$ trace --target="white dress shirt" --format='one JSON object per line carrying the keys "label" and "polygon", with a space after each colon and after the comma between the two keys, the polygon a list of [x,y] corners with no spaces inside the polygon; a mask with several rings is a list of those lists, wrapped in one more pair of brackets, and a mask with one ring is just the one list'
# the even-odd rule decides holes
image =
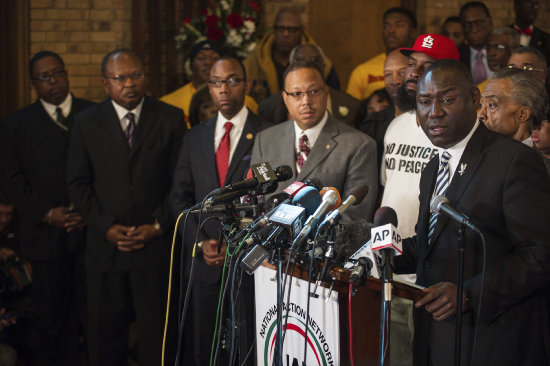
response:
{"label": "white dress shirt", "polygon": [[225,127],[225,122],[231,122],[233,126],[230,131],[230,147],[229,164],[230,164],[245,125],[248,114],[248,109],[244,106],[232,119],[228,120],[218,111],[216,122],[215,132],[214,137],[214,151],[216,152],[222,139],[226,132]]}

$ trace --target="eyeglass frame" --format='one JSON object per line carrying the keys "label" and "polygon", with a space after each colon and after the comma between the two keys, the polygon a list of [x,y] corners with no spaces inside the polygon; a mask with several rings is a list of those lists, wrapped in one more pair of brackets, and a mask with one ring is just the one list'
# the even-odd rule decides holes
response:
{"label": "eyeglass frame", "polygon": [[283,91],[287,96],[291,97],[295,100],[300,102],[303,98],[303,96],[307,94],[310,98],[315,98],[320,97],[325,90],[325,85],[322,86],[322,87],[305,91],[287,92],[289,91],[283,90]]}
{"label": "eyeglass frame", "polygon": [[232,88],[236,87],[242,82],[246,81],[245,79],[241,78],[229,77],[231,78],[225,79],[214,79],[208,80],[208,84],[212,87],[216,89],[217,89],[221,88],[224,83],[230,88]]}
{"label": "eyeglass frame", "polygon": [[39,75],[37,78],[33,77],[32,80],[37,81],[39,81],[43,83],[47,83],[50,82],[51,78],[59,79],[67,76],[67,71],[65,70],[59,70],[61,71],[57,71],[45,74]]}
{"label": "eyeglass frame", "polygon": [[518,67],[511,65],[509,65],[505,66],[509,69],[515,69],[527,71],[545,72],[546,72],[546,70],[533,68],[533,66],[526,66]]}
{"label": "eyeglass frame", "polygon": [[112,80],[118,83],[123,84],[129,79],[133,80],[134,81],[141,80],[145,78],[145,73],[141,71],[137,71],[130,74],[124,74],[116,75],[112,77],[106,76],[103,78]]}

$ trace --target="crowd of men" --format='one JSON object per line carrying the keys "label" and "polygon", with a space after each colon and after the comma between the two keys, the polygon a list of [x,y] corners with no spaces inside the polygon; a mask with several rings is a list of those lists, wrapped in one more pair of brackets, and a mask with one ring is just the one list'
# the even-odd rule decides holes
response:
{"label": "crowd of men", "polygon": [[[113,366],[126,364],[129,356],[142,365],[159,365],[163,352],[167,364],[173,364],[178,346],[182,347],[181,365],[209,365],[218,299],[227,246],[214,219],[203,224],[190,215],[182,236],[182,281],[188,279],[195,242],[201,250],[192,284],[190,305],[181,346],[171,322],[163,348],[172,234],[178,214],[202,200],[215,189],[244,179],[252,163],[268,162],[273,166],[290,165],[295,182],[317,177],[326,186],[335,187],[343,198],[361,184],[370,187],[364,201],[345,212],[344,222],[372,221],[376,208],[387,205],[396,211],[405,253],[396,259],[394,271],[425,288],[424,297],[414,303],[395,301],[392,315],[397,331],[392,333],[392,365],[449,365],[454,351],[454,316],[463,312],[462,364],[489,365],[550,365],[550,112],[548,107],[550,35],[533,26],[539,7],[539,0],[514,0],[515,18],[510,26],[493,28],[490,11],[481,1],[463,4],[458,15],[443,22],[441,34],[417,34],[416,14],[402,7],[388,9],[383,16],[384,52],[354,68],[344,93],[335,67],[306,31],[297,10],[284,7],[276,16],[272,30],[244,61],[222,54],[217,44],[207,40],[194,45],[190,54],[192,77],[188,84],[158,100],[146,94],[146,77],[141,58],[132,50],[120,48],[106,54],[100,66],[106,99],[98,104],[70,94],[68,71],[60,55],[43,49],[29,60],[29,72],[38,100],[0,121],[0,262],[13,258],[32,267],[32,285],[16,294],[0,293],[0,364],[15,365],[17,351],[20,364]],[[451,206],[468,216],[485,236],[484,244],[476,234],[467,232],[463,302],[457,304],[457,265],[456,234],[459,224],[430,210],[430,200],[439,194],[447,197]],[[23,312],[15,299],[28,299]],[[181,306],[177,297],[169,305]]]}

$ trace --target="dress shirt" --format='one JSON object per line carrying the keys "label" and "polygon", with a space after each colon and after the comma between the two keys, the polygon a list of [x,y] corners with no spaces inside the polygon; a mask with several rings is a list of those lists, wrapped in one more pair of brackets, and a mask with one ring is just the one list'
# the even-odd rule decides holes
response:
{"label": "dress shirt", "polygon": [[328,112],[325,111],[324,115],[320,122],[315,126],[304,131],[302,131],[298,124],[294,120],[295,134],[295,150],[298,154],[300,150],[299,144],[300,136],[304,133],[308,138],[308,143],[311,150],[315,143],[327,121],[328,117]]}
{"label": "dress shirt", "polygon": [[[521,46],[529,46],[532,36],[524,33],[519,33],[519,38],[520,38],[519,42]],[[534,27],[535,26],[531,25],[528,27],[531,29],[531,33],[533,31]],[[515,23],[514,25],[514,29],[518,30],[520,29]]]}
{"label": "dress shirt", "polygon": [[51,104],[42,99],[40,101],[47,113],[50,117],[54,123],[55,123],[65,130],[68,130],[67,127],[57,122],[57,114],[56,109],[57,107],[61,108],[63,114],[65,118],[69,115],[71,111],[72,101],[72,97],[71,93],[68,93],[66,99],[58,105]]}
{"label": "dress shirt", "polygon": [[119,119],[120,125],[123,131],[126,132],[127,127],[130,121],[125,117],[129,113],[133,113],[135,117],[134,120],[136,127],[137,127],[141,111],[143,106],[144,99],[143,97],[139,104],[132,110],[128,110],[118,104],[113,100],[111,100],[112,103]]}
{"label": "dress shirt", "polygon": [[471,47],[470,48],[470,64],[473,75],[473,69],[475,64],[477,53],[482,52],[484,56],[483,59],[483,63],[486,71],[487,79],[491,78],[492,77],[494,73],[489,67],[487,61],[487,53],[485,48],[484,48],[480,50],[479,51]]}
{"label": "dress shirt", "polygon": [[216,152],[221,141],[226,132],[225,127],[225,122],[231,122],[233,126],[230,131],[230,147],[229,164],[230,164],[234,153],[238,144],[241,135],[244,128],[248,114],[248,110],[246,106],[243,106],[241,110],[231,119],[226,118],[218,111],[216,122],[215,132],[214,137],[214,151]]}
{"label": "dress shirt", "polygon": [[450,176],[449,185],[451,184],[454,174],[455,170],[456,170],[466,146],[472,136],[479,125],[479,121],[477,119],[475,123],[471,130],[465,138],[453,146],[447,149],[438,148],[439,152],[439,159],[441,162],[441,156],[445,150],[451,155],[448,163]]}

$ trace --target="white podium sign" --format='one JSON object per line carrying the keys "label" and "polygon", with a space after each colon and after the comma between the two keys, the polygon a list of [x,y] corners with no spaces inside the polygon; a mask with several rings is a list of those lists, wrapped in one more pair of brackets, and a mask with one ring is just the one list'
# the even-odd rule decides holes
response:
{"label": "white podium sign", "polygon": [[[311,297],[307,337],[307,366],[316,365],[320,366],[331,365],[339,365],[339,312],[338,295],[336,291],[332,291],[329,298],[329,289],[322,287],[317,287],[318,298]],[[257,350],[257,365],[271,366],[274,356],[277,331],[277,294],[276,271],[260,266],[255,272],[255,295]],[[302,365],[304,356],[305,327],[307,307],[307,282],[293,277],[290,299],[286,304],[286,293],[284,297],[283,317],[289,309],[287,325],[282,331],[286,331],[283,348],[283,365]],[[310,290],[314,289],[313,283]]]}

